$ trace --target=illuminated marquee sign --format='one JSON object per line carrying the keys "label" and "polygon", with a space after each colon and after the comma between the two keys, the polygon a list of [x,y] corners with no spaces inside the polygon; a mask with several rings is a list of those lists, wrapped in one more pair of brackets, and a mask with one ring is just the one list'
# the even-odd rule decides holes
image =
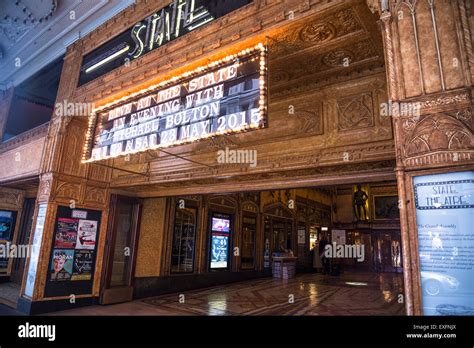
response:
{"label": "illuminated marquee sign", "polygon": [[254,0],[174,0],[167,6],[136,24],[131,28],[87,55],[83,59],[79,81],[80,86],[130,61],[171,41],[203,26],[227,14],[252,2]]}
{"label": "illuminated marquee sign", "polygon": [[156,85],[95,110],[89,118],[89,126],[82,160],[86,162],[112,158],[131,153],[172,146],[231,132],[236,132],[265,127],[267,81],[266,48],[262,43],[257,46],[195,70]]}

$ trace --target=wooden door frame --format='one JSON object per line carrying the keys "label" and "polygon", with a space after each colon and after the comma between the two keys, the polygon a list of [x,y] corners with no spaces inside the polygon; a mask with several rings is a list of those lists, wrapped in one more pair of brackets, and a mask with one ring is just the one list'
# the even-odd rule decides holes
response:
{"label": "wooden door frame", "polygon": [[[25,198],[23,204],[21,215],[19,218],[19,223],[18,232],[16,240],[16,245],[23,244],[30,244],[31,232],[33,225],[33,220],[35,211],[36,203],[36,198]],[[26,264],[26,258],[17,258],[13,260],[11,272],[10,277],[10,281],[21,285]],[[31,214],[30,224],[31,222],[30,228],[28,228],[28,215]],[[28,239],[24,238],[28,235]]]}
{"label": "wooden door frame", "polygon": [[[105,304],[129,301],[133,299],[133,288],[135,281],[135,275],[136,262],[138,251],[138,244],[143,204],[143,200],[133,197],[112,194],[110,201],[110,206],[108,223],[106,237],[104,256],[104,266],[101,276],[100,304]],[[113,260],[117,232],[117,208],[120,201],[124,201],[133,204],[130,249],[130,261],[129,270],[127,270],[127,285],[124,286],[110,287],[110,283],[112,274]],[[113,299],[118,297],[118,300]]]}

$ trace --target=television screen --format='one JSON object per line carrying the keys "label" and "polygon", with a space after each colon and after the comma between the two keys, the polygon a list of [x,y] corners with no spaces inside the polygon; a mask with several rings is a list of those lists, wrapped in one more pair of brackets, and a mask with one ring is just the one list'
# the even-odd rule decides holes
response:
{"label": "television screen", "polygon": [[230,232],[230,220],[228,219],[219,218],[213,217],[212,220],[212,231],[222,232],[226,232],[226,233]]}

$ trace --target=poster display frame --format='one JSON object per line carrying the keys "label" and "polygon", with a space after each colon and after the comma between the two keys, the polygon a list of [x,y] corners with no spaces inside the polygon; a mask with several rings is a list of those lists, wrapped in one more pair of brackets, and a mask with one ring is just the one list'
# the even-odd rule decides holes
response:
{"label": "poster display frame", "polygon": [[[209,234],[208,267],[209,272],[230,271],[232,266],[231,255],[233,240],[232,242],[234,225],[233,220],[233,214],[228,213],[224,213],[216,211],[211,211],[209,215],[209,229],[208,227]],[[227,256],[226,260],[227,262],[226,267],[212,267],[213,236],[220,236],[222,235],[227,235]],[[213,231],[213,221],[214,217],[222,219],[229,219],[229,232],[221,231]]]}
{"label": "poster display frame", "polygon": [[[1,245],[5,245],[5,247],[10,243],[14,243],[14,239],[16,238],[16,234],[18,218],[18,212],[17,210],[7,209],[0,209],[1,212],[4,212],[11,213],[11,220],[10,233],[7,239],[0,239],[0,243]],[[12,259],[8,258],[5,258],[0,259],[2,263],[6,262],[6,267],[4,268],[0,268],[0,273],[0,277],[6,277],[10,276]],[[5,262],[3,259],[7,260]]]}
{"label": "poster display frame", "polygon": [[402,245],[406,245],[403,250],[408,249],[403,255],[403,264],[412,264],[412,268],[404,268],[404,272],[412,279],[412,286],[405,289],[407,315],[426,315],[423,310],[420,264],[420,259],[418,253],[418,235],[419,233],[417,225],[416,210],[414,203],[415,199],[413,178],[420,176],[470,171],[474,171],[474,165],[461,165],[453,168],[448,171],[444,168],[428,168],[416,171],[409,171],[405,172],[405,176],[401,188],[399,186],[399,199],[405,199],[406,205],[406,209],[404,213],[401,209],[401,219],[405,217],[407,221],[407,225],[405,229],[401,228],[401,239]]}
{"label": "poster display frame", "polygon": [[[45,297],[52,297],[76,295],[88,295],[92,294],[95,275],[98,249],[98,243],[100,239],[100,231],[101,227],[102,211],[89,209],[76,208],[72,209],[66,206],[58,205],[54,223],[54,230],[51,239],[51,250],[49,254],[48,266],[44,294]],[[77,220],[77,226],[79,226],[79,221],[84,222],[89,222],[89,227],[95,230],[95,241],[94,248],[86,247],[80,247],[79,236],[80,231],[76,229],[77,239],[73,248],[56,247],[57,243],[57,236],[60,232],[60,220]],[[83,279],[74,273],[76,253],[85,251],[89,251],[91,255],[90,268],[90,279]],[[64,270],[62,278],[56,275],[56,279],[53,279],[53,258],[56,252],[66,255],[64,266],[60,271]],[[87,213],[87,219],[73,218],[73,212],[78,210],[83,211]],[[81,235],[83,241],[85,236],[90,238],[91,233],[84,231]],[[71,226],[62,226],[63,229],[71,228]],[[64,273],[69,273],[69,276],[65,276]]]}

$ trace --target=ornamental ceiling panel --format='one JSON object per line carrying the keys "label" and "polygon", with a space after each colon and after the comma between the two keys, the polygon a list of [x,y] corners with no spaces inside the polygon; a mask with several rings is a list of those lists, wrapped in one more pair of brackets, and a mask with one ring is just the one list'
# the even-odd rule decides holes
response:
{"label": "ornamental ceiling panel", "polygon": [[368,71],[379,68],[384,66],[382,39],[374,18],[368,7],[364,3],[357,5],[349,3],[335,8],[329,13],[322,12],[289,25],[269,39],[271,89],[273,93],[278,93],[293,86],[311,82],[326,80],[333,76],[338,75],[350,74],[354,72]]}

